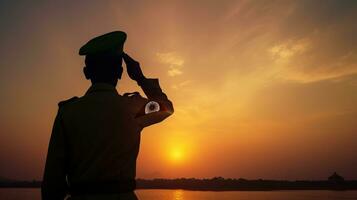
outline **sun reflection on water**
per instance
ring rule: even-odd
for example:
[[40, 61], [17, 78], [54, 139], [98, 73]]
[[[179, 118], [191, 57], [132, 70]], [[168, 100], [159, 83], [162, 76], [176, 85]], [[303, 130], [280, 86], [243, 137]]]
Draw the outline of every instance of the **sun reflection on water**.
[[175, 190], [173, 193], [173, 200], [184, 200], [183, 195], [183, 191], [181, 190]]

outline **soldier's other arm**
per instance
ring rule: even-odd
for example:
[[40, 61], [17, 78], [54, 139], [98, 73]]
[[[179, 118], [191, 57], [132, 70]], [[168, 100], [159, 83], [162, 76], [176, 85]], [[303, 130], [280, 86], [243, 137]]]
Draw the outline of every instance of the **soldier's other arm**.
[[41, 189], [42, 200], [63, 200], [67, 193], [68, 189], [67, 190], [66, 171], [66, 162], [65, 164], [66, 156], [65, 139], [64, 130], [62, 122], [61, 108], [60, 108], [55, 119], [49, 144], [44, 174]]

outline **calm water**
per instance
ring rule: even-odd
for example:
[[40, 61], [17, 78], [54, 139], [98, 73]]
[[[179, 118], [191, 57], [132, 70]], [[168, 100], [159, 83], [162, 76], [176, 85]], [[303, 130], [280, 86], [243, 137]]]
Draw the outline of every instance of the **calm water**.
[[[173, 190], [137, 190], [136, 193], [140, 200], [353, 200], [351, 199], [357, 200], [357, 191], [285, 191], [253, 192], [244, 191], [224, 192], [207, 192], [195, 191]], [[40, 200], [40, 189], [0, 189], [0, 200]]]

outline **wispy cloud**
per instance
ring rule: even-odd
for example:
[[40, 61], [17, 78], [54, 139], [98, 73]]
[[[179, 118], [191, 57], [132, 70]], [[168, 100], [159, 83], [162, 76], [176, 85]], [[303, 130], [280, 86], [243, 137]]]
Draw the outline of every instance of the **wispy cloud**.
[[298, 55], [304, 53], [309, 48], [310, 44], [308, 40], [306, 39], [302, 39], [297, 41], [290, 40], [284, 43], [279, 44], [275, 45], [269, 49], [269, 51], [275, 62], [280, 63], [289, 61], [290, 58], [296, 55]]
[[177, 76], [182, 74], [183, 72], [179, 69], [172, 66], [170, 66], [170, 69], [168, 71], [168, 75], [174, 77], [172, 76]]
[[308, 39], [292, 40], [272, 46], [268, 51], [273, 61], [272, 66], [274, 71], [279, 73], [277, 77], [287, 80], [303, 83], [307, 83], [325, 80], [333, 80], [348, 76], [357, 73], [357, 68], [355, 62], [357, 57], [355, 53], [349, 52], [345, 53], [333, 51], [330, 57], [326, 57], [325, 55], [321, 55], [321, 52], [333, 50], [326, 49], [332, 47], [321, 47], [317, 41], [316, 35], [313, 40]]
[[168, 52], [170, 53], [157, 53], [156, 56], [158, 57], [159, 61], [165, 64], [168, 64], [169, 66], [169, 70], [167, 71], [168, 75], [172, 77], [177, 76], [183, 74], [182, 68], [184, 63], [184, 61], [180, 56], [173, 52]]

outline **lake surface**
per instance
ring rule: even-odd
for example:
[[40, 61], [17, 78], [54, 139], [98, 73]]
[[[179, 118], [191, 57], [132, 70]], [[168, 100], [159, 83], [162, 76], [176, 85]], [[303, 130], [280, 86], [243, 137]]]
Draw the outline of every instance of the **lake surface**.
[[[174, 190], [137, 190], [136, 193], [140, 200], [357, 200], [357, 191], [257, 191], [241, 191], [217, 192]], [[40, 200], [40, 189], [22, 189], [12, 188], [8, 189], [0, 188], [0, 200]]]

